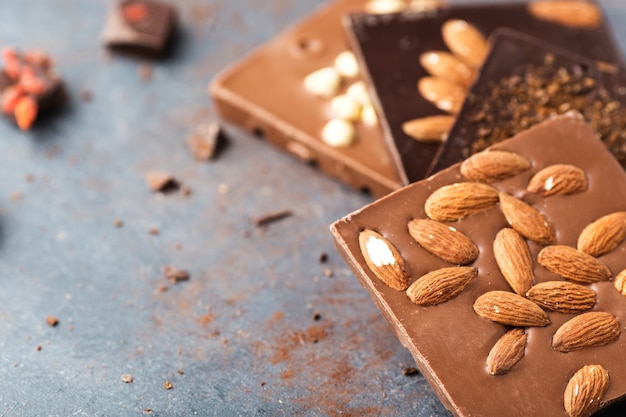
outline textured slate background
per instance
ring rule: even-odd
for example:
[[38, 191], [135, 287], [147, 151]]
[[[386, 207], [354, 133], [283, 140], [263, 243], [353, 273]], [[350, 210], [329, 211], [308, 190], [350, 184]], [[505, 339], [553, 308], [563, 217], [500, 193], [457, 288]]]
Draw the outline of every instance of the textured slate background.
[[[371, 200], [237, 129], [229, 127], [230, 144], [215, 162], [205, 164], [192, 161], [184, 141], [195, 125], [215, 117], [205, 87], [214, 73], [316, 7], [320, 1], [242, 0], [230, 1], [178, 0], [182, 30], [171, 57], [149, 63], [154, 73], [150, 81], [141, 80], [137, 68], [148, 61], [105, 53], [98, 41], [108, 3], [94, 0], [3, 0], [0, 4], [0, 44], [48, 50], [56, 59], [58, 71], [66, 81], [71, 100], [68, 108], [24, 134], [6, 122], [0, 125], [0, 416], [295, 416], [449, 416], [421, 376], [403, 376], [402, 369], [413, 365], [410, 355], [397, 341], [367, 295], [335, 252], [327, 225]], [[192, 195], [154, 196], [144, 185], [143, 172], [153, 169], [168, 170], [192, 189]], [[621, 45], [626, 45], [626, 6], [618, 0], [605, 0], [605, 6]], [[249, 219], [280, 209], [292, 209], [295, 215], [263, 230], [252, 226]], [[162, 276], [161, 268], [168, 263], [190, 271], [192, 280], [171, 286]], [[61, 325], [52, 329], [45, 324], [46, 315], [58, 316]], [[91, 103], [79, 100], [81, 90], [94, 93]], [[122, 374], [132, 373], [135, 382], [126, 385], [119, 380]], [[319, 263], [320, 253], [329, 253], [328, 263]], [[125, 222], [120, 230], [112, 226], [115, 218]], [[172, 391], [162, 388], [167, 379], [174, 385]], [[148, 232], [154, 226], [162, 231], [157, 237]], [[167, 283], [166, 293], [157, 289]]]

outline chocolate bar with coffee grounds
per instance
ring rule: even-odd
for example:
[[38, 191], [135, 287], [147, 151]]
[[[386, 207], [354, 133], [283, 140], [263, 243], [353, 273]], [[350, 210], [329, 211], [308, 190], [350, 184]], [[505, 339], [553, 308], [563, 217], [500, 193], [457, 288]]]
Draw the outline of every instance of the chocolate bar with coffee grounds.
[[626, 405], [610, 407], [626, 397], [626, 339], [623, 335], [626, 317], [626, 173], [579, 114], [571, 112], [546, 121], [417, 183], [410, 185], [347, 216], [330, 226], [337, 248], [391, 326], [399, 340], [412, 353], [417, 366], [447, 409], [456, 417], [589, 416], [604, 409], [603, 416], [623, 416]]
[[547, 118], [573, 110], [579, 111], [592, 126], [602, 140], [622, 165], [626, 169], [626, 132], [623, 127], [626, 123], [626, 80], [616, 67], [598, 65], [593, 61], [546, 44], [542, 40], [508, 30], [500, 30], [492, 39], [493, 48], [482, 69], [479, 77], [470, 91], [457, 120], [450, 133], [448, 142], [443, 145], [432, 171], [436, 172], [513, 135]]
[[563, 2], [536, 1], [506, 4], [452, 5], [424, 12], [409, 11], [390, 15], [351, 14], [345, 21], [347, 35], [363, 70], [386, 139], [400, 177], [405, 184], [425, 177], [462, 104], [464, 97], [489, 49], [486, 39], [498, 28], [507, 27], [541, 38], [543, 42], [558, 45], [595, 60], [612, 63], [622, 62], [622, 58], [610, 32], [599, 5], [593, 2], [568, 2], [566, 11], [561, 10]]

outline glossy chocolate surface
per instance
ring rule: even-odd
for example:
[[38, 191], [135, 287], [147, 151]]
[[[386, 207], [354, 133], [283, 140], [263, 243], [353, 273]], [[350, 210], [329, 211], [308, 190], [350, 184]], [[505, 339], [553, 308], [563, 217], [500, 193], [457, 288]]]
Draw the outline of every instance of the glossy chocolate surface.
[[[443, 403], [455, 416], [508, 417], [546, 416], [567, 417], [563, 404], [563, 393], [570, 377], [585, 364], [600, 364], [609, 371], [610, 386], [602, 399], [603, 408], [626, 395], [626, 339], [622, 333], [617, 341], [605, 346], [589, 348], [564, 354], [551, 349], [551, 339], [556, 330], [574, 315], [548, 312], [551, 324], [545, 327], [527, 328], [528, 342], [524, 357], [505, 375], [491, 376], [486, 369], [486, 359], [492, 346], [508, 328], [480, 317], [472, 309], [474, 301], [483, 293], [493, 290], [511, 291], [494, 260], [492, 247], [495, 234], [507, 225], [498, 206], [450, 224], [468, 236], [479, 246], [480, 254], [472, 265], [478, 268], [479, 274], [458, 297], [433, 307], [420, 307], [412, 303], [405, 294], [388, 288], [369, 270], [359, 248], [358, 235], [363, 229], [371, 229], [380, 233], [396, 247], [406, 261], [413, 281], [427, 272], [451, 265], [422, 249], [408, 234], [407, 221], [425, 217], [424, 202], [429, 195], [442, 186], [464, 181], [456, 165], [427, 179], [404, 188], [344, 218], [331, 226], [338, 249], [391, 325], [402, 344], [410, 350], [419, 368]], [[496, 188], [522, 199], [543, 214], [557, 230], [557, 243], [575, 247], [578, 236], [585, 226], [606, 214], [626, 209], [626, 174], [589, 127], [578, 117], [569, 114], [544, 122], [493, 148], [519, 153], [530, 159], [532, 168], [512, 178], [492, 184]], [[584, 170], [589, 180], [589, 190], [578, 194], [542, 198], [525, 190], [530, 178], [544, 167], [558, 163], [573, 164]], [[612, 281], [590, 285], [599, 295], [594, 310], [610, 312], [618, 318], [623, 333], [626, 322], [626, 298], [614, 288]], [[615, 275], [626, 267], [626, 243], [622, 242], [615, 250], [599, 258]], [[543, 247], [530, 241], [529, 246], [534, 263], [535, 283], [562, 279], [536, 263], [537, 252]], [[607, 415], [621, 415], [609, 411]]]
[[[475, 83], [472, 87], [457, 119], [449, 134], [448, 141], [442, 146], [430, 172], [436, 172], [463, 160], [483, 147], [497, 142], [498, 138], [490, 133], [483, 138], [482, 129], [499, 129], [512, 135], [524, 130], [529, 118], [536, 123], [556, 113], [563, 113], [574, 107], [581, 111], [614, 155], [626, 167], [626, 138], [618, 137], [626, 124], [626, 81], [615, 68], [598, 67], [595, 62], [565, 50], [548, 45], [540, 39], [509, 30], [498, 30], [492, 38], [492, 49]], [[539, 78], [539, 73], [548, 85], [559, 76], [557, 72], [565, 70], [568, 74], [579, 73], [579, 78], [593, 79], [593, 87], [581, 93], [571, 94], [556, 92], [545, 105], [535, 100], [529, 100], [526, 104], [530, 110], [523, 113], [515, 109], [515, 105], [503, 106], [501, 102], [510, 102], [505, 85], [515, 78], [527, 79], [529, 75]], [[532, 95], [541, 91], [522, 88]], [[610, 111], [604, 110], [607, 105], [614, 108]], [[603, 109], [596, 109], [601, 104]], [[547, 91], [547, 86], [541, 90]]]
[[589, 29], [577, 29], [535, 18], [527, 11], [527, 3], [516, 4], [454, 5], [423, 13], [408, 12], [391, 15], [379, 15], [353, 14], [346, 21], [348, 36], [369, 82], [385, 135], [404, 183], [414, 182], [425, 177], [440, 146], [436, 143], [417, 142], [402, 131], [402, 123], [414, 119], [443, 113], [418, 94], [416, 86], [418, 80], [428, 74], [418, 61], [421, 53], [429, 51], [448, 51], [441, 35], [442, 24], [450, 19], [462, 19], [473, 25], [487, 37], [498, 27], [509, 27], [538, 37], [547, 42], [567, 48], [596, 60], [611, 62], [621, 61], [621, 57], [606, 24]]
[[382, 196], [402, 186], [401, 181], [379, 126], [368, 126], [363, 123], [356, 123], [357, 141], [353, 145], [343, 148], [334, 148], [321, 141], [321, 131], [332, 115], [328, 100], [315, 96], [304, 88], [304, 78], [309, 74], [323, 67], [332, 66], [335, 58], [340, 52], [349, 49], [343, 30], [341, 20], [345, 14], [362, 10], [366, 0], [338, 0], [325, 5], [312, 15], [282, 33], [221, 73], [212, 82], [210, 92], [222, 117], [238, 124], [254, 134], [264, 138], [310, 164], [358, 189], [368, 190], [375, 196]]

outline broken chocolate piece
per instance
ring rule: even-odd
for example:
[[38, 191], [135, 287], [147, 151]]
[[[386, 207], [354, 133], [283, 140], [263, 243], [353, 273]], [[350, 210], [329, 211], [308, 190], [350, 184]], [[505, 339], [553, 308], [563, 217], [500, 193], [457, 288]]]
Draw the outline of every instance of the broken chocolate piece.
[[212, 123], [203, 124], [197, 127], [194, 131], [188, 138], [188, 146], [194, 158], [199, 161], [207, 161], [213, 158], [224, 139], [222, 128], [220, 124], [216, 122], [210, 122]]
[[[410, 12], [388, 15], [353, 14], [346, 19], [347, 33], [366, 79], [370, 83], [372, 100], [378, 113], [387, 142], [400, 176], [405, 184], [425, 178], [441, 143], [433, 142], [419, 142], [406, 134], [402, 128], [404, 123], [429, 116], [445, 113], [421, 95], [416, 87], [419, 80], [430, 75], [420, 63], [420, 57], [423, 53], [436, 51], [451, 52], [442, 35], [442, 28], [446, 22], [453, 22], [459, 31], [471, 24], [486, 38], [498, 27], [507, 27], [540, 37], [543, 42], [555, 44], [579, 53], [592, 59], [614, 63], [621, 62], [622, 57], [604, 20], [601, 25], [590, 27], [569, 27], [534, 16], [530, 13], [528, 3], [508, 4], [453, 5], [422, 13]], [[446, 105], [454, 107], [452, 102], [447, 99], [441, 101]], [[460, 35], [461, 40], [469, 38], [469, 35]]]
[[166, 191], [173, 191], [179, 188], [180, 184], [170, 173], [161, 171], [151, 171], [145, 174], [145, 179], [146, 183], [151, 191], [155, 192]]
[[13, 120], [21, 130], [29, 130], [39, 115], [55, 110], [63, 104], [65, 96], [61, 80], [53, 70], [53, 63], [49, 56], [42, 52], [36, 51], [21, 52], [11, 48], [5, 48], [2, 53], [4, 66], [0, 72], [0, 97], [3, 114]]
[[[479, 316], [474, 310], [476, 300], [488, 293], [496, 302], [504, 294], [530, 302], [514, 293], [494, 259], [493, 242], [499, 231], [509, 226], [498, 204], [485, 211], [445, 224], [469, 236], [480, 249], [479, 257], [470, 266], [478, 269], [478, 275], [456, 297], [434, 306], [426, 307], [415, 305], [405, 293], [390, 288], [379, 280], [368, 267], [359, 244], [359, 235], [362, 230], [374, 230], [389, 239], [411, 271], [413, 282], [419, 282], [423, 275], [452, 265], [415, 244], [407, 228], [407, 221], [426, 218], [424, 203], [431, 194], [442, 187], [466, 181], [457, 164], [423, 181], [415, 183], [348, 216], [332, 225], [331, 230], [339, 250], [361, 283], [366, 288], [404, 346], [410, 350], [419, 369], [443, 403], [457, 417], [479, 416], [488, 417], [567, 416], [563, 399], [566, 386], [576, 370], [588, 365], [602, 365], [610, 375], [609, 387], [599, 400], [601, 410], [626, 397], [626, 362], [620, 360], [626, 347], [625, 336], [602, 346], [590, 346], [572, 353], [562, 353], [552, 349], [551, 342], [557, 330], [572, 318], [572, 314], [545, 311], [550, 323], [544, 327], [527, 327], [524, 332], [528, 335], [523, 355], [506, 374], [494, 376], [488, 371], [487, 360], [491, 350], [510, 327]], [[556, 230], [557, 244], [575, 248], [580, 234], [589, 225], [604, 215], [626, 210], [626, 173], [596, 137], [592, 128], [578, 115], [570, 113], [544, 122], [490, 148], [516, 153], [529, 159], [532, 164], [529, 169], [510, 178], [492, 183], [499, 192], [518, 197], [541, 213]], [[544, 197], [526, 190], [529, 181], [538, 171], [556, 164], [570, 164], [583, 170], [589, 179], [589, 188], [575, 194]], [[609, 280], [588, 286], [598, 294], [594, 310], [613, 314], [623, 330], [626, 319], [626, 299]], [[545, 246], [526, 240], [534, 268], [534, 282], [563, 281], [561, 277], [537, 264], [537, 255]], [[626, 243], [622, 242], [617, 248], [597, 259], [616, 274], [626, 267], [626, 260], [623, 255]], [[511, 311], [510, 304], [495, 302], [492, 313]], [[515, 312], [523, 318], [524, 314], [521, 308]]]
[[175, 24], [175, 11], [172, 5], [162, 1], [148, 0], [121, 0], [110, 9], [102, 36], [104, 43], [109, 47], [116, 49], [142, 53], [158, 54], [163, 52], [172, 34]]
[[552, 116], [574, 110], [579, 111], [592, 126], [602, 140], [626, 169], [626, 133], [623, 128], [626, 123], [626, 78], [605, 65], [599, 66], [593, 61], [547, 44], [541, 40], [510, 30], [499, 30], [492, 39], [493, 47], [450, 133], [449, 141], [443, 145], [431, 172], [436, 172]]

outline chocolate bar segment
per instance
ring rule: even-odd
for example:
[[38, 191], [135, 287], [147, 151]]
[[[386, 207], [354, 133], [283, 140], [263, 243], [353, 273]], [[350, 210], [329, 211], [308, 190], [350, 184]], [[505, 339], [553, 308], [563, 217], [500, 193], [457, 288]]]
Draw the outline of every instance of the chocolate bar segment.
[[418, 142], [403, 131], [402, 125], [408, 121], [445, 113], [422, 96], [417, 89], [418, 80], [430, 75], [420, 63], [420, 57], [424, 52], [436, 51], [451, 52], [442, 36], [442, 28], [446, 22], [457, 20], [466, 22], [487, 37], [498, 27], [507, 27], [540, 37], [542, 41], [564, 47], [595, 60], [610, 62], [621, 62], [621, 56], [603, 19], [599, 7], [594, 3], [589, 3], [598, 10], [599, 20], [596, 25], [574, 27], [533, 15], [530, 11], [528, 3], [512, 3], [514, 4], [455, 5], [421, 13], [407, 12], [390, 15], [353, 14], [346, 19], [348, 37], [365, 73], [366, 78], [372, 90], [372, 97], [379, 114], [383, 130], [403, 182], [407, 183], [422, 179], [426, 176], [440, 145], [436, 142]]
[[449, 139], [442, 147], [431, 172], [437, 172], [521, 131], [556, 114], [560, 114], [573, 110], [581, 112], [621, 164], [626, 168], [626, 135], [623, 128], [626, 123], [626, 79], [614, 68], [603, 65], [599, 66], [593, 61], [546, 44], [542, 40], [509, 30], [499, 30], [492, 39], [492, 50], [486, 61], [476, 82], [472, 88], [456, 122], [450, 132]]
[[[315, 95], [305, 88], [305, 78], [318, 70], [332, 66], [337, 56], [348, 48], [341, 22], [342, 15], [364, 9], [367, 0], [339, 0], [330, 3], [252, 52], [246, 57], [225, 70], [211, 82], [210, 92], [222, 117], [240, 125], [257, 136], [262, 137], [300, 159], [341, 180], [359, 190], [368, 190], [375, 196], [382, 196], [398, 188], [402, 185], [379, 126], [360, 122], [354, 123], [357, 138], [353, 144], [343, 147], [333, 147], [322, 141], [322, 130], [332, 116], [330, 100]], [[344, 80], [337, 94], [345, 93], [349, 87], [360, 80], [359, 76]]]
[[164, 2], [152, 0], [120, 0], [110, 9], [102, 36], [104, 43], [109, 47], [123, 51], [157, 55], [163, 52], [173, 31], [175, 24], [175, 12], [173, 6]]
[[[334, 223], [331, 228], [338, 249], [388, 321], [403, 345], [411, 351], [417, 365], [445, 406], [457, 417], [479, 416], [484, 417], [567, 416], [564, 398], [567, 384], [577, 371], [587, 366], [600, 366], [608, 371], [609, 387], [593, 400], [601, 410], [626, 396], [626, 363], [623, 359], [626, 343], [623, 333], [626, 322], [626, 298], [606, 276], [591, 284], [576, 284], [548, 260], [566, 253], [586, 260], [578, 266], [601, 264], [613, 278], [626, 268], [623, 252], [626, 244], [622, 239], [617, 247], [596, 259], [575, 250], [582, 230], [606, 215], [626, 211], [626, 173], [580, 117], [571, 113], [544, 122], [489, 149], [516, 154], [531, 161], [528, 168], [505, 179], [485, 184], [471, 182], [462, 175], [458, 164], [400, 190]], [[455, 212], [460, 220], [440, 222], [450, 228], [446, 233], [461, 234], [470, 239], [480, 250], [477, 259], [461, 268], [477, 269], [477, 276], [472, 278], [439, 255], [440, 250], [456, 251], [458, 245], [441, 243], [438, 249], [421, 246], [412, 236], [416, 220], [428, 218], [425, 205], [447, 214]], [[584, 172], [589, 186], [558, 195], [543, 196], [527, 189], [532, 178], [547, 167], [574, 166]], [[368, 265], [368, 257], [389, 268], [396, 263], [392, 253], [376, 242], [363, 251], [358, 239], [365, 229], [375, 232], [398, 253], [410, 277], [407, 292], [393, 289], [380, 280]], [[533, 296], [549, 287], [556, 291], [549, 299], [566, 298], [570, 288], [580, 285], [594, 292], [580, 309], [556, 311], [541, 308], [523, 293], [530, 284]], [[534, 225], [554, 228], [556, 239], [554, 244], [541, 244], [527, 238], [517, 216], [525, 217], [531, 211], [540, 221]], [[574, 320], [606, 323], [611, 332], [590, 343], [591, 337], [572, 336], [562, 324]], [[531, 281], [520, 290], [507, 268], [521, 268], [527, 261], [531, 266]], [[435, 304], [420, 303], [429, 287], [437, 289]], [[454, 189], [464, 192], [473, 187], [486, 192], [465, 194], [469, 198], [454, 199]], [[562, 353], [563, 332], [569, 346], [579, 350]], [[482, 210], [471, 213], [467, 205], [475, 206], [482, 201]], [[507, 334], [512, 329], [522, 329], [524, 333]], [[491, 201], [490, 187], [496, 195], [496, 202]], [[543, 185], [549, 188], [558, 175]], [[517, 252], [513, 262], [505, 262]]]

